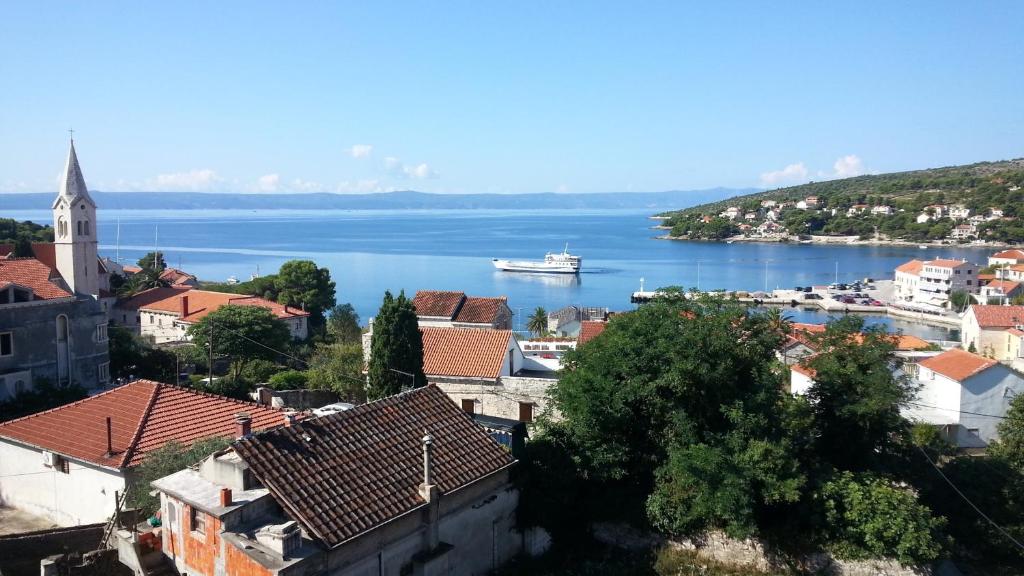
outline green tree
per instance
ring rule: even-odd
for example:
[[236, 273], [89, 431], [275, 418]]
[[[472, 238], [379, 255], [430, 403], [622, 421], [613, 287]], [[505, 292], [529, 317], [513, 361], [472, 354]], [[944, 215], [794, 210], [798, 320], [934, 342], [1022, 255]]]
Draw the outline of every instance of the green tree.
[[548, 316], [546, 310], [542, 307], [537, 306], [528, 319], [527, 324], [527, 328], [535, 337], [541, 337], [548, 333]]
[[364, 362], [362, 345], [356, 341], [349, 343], [335, 343], [318, 345], [309, 359], [308, 380], [308, 387], [312, 389], [331, 390], [338, 394], [343, 400], [359, 404], [366, 400], [366, 377], [363, 372]]
[[305, 372], [296, 370], [287, 370], [275, 374], [270, 377], [268, 383], [270, 387], [276, 390], [288, 390], [303, 389], [307, 387], [308, 381], [308, 376]]
[[188, 333], [193, 343], [201, 349], [209, 349], [209, 340], [212, 333], [214, 355], [227, 355], [232, 358], [231, 380], [238, 380], [247, 363], [255, 359], [275, 360], [279, 354], [275, 351], [283, 350], [290, 339], [290, 332], [286, 324], [275, 316], [267, 309], [256, 306], [226, 305], [207, 315], [188, 328]]
[[227, 447], [231, 442], [226, 438], [212, 437], [195, 441], [188, 447], [174, 440], [149, 453], [141, 464], [133, 470], [128, 487], [126, 502], [128, 508], [141, 510], [145, 514], [154, 514], [160, 507], [159, 497], [150, 495], [152, 491], [151, 482], [200, 462], [210, 455]]
[[988, 449], [989, 454], [1006, 462], [1020, 473], [1024, 475], [1024, 395], [1017, 395], [1011, 402], [1005, 418], [999, 423], [997, 428], [999, 436], [998, 440], [991, 443]]
[[31, 388], [6, 401], [0, 401], [0, 422], [28, 415], [47, 410], [86, 398], [87, 390], [78, 384], [62, 385], [57, 385], [46, 379], [37, 378]]
[[153, 270], [158, 273], [164, 270], [167, 266], [163, 252], [150, 252], [137, 261], [139, 267], [145, 270]]
[[172, 383], [176, 382], [178, 360], [174, 353], [151, 346], [148, 341], [119, 326], [108, 326], [110, 373], [113, 378], [123, 378], [148, 379]]
[[311, 260], [292, 260], [283, 264], [274, 281], [277, 294], [276, 299], [279, 303], [299, 307], [310, 313], [310, 327], [316, 329], [321, 329], [324, 324], [324, 312], [335, 305], [335, 284], [331, 279], [329, 269], [319, 267]]
[[361, 342], [362, 331], [359, 322], [359, 316], [351, 304], [347, 303], [332, 307], [327, 318], [327, 332], [336, 342], [345, 343]]
[[951, 309], [960, 312], [965, 310], [972, 302], [972, 297], [965, 291], [957, 290], [950, 293], [949, 300]]
[[407, 299], [403, 290], [396, 299], [390, 292], [386, 290], [381, 308], [374, 323], [368, 374], [367, 396], [372, 400], [396, 394], [404, 389], [425, 386], [426, 379], [423, 369], [423, 352], [422, 335], [419, 329], [417, 316], [411, 300]]

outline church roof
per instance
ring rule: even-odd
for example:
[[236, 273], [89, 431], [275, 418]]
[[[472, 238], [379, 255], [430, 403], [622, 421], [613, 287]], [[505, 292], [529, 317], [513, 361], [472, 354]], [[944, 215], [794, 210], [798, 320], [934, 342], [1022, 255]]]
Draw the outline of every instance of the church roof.
[[[86, 201], [95, 208], [95, 204], [89, 195], [79, 164], [76, 153], [73, 140], [71, 140], [68, 156], [63, 175], [61, 179], [58, 200], [62, 197], [70, 201], [80, 198]], [[55, 200], [55, 208], [57, 200]]]

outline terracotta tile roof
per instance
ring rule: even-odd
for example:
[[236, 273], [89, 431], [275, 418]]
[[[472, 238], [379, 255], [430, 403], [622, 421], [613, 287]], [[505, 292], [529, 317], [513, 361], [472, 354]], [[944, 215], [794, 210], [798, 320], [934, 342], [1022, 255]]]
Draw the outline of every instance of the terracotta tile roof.
[[895, 268], [896, 271], [914, 275], [918, 275], [920, 272], [925, 262], [918, 260], [914, 259]]
[[142, 272], [142, 268], [138, 266], [130, 265], [125, 265], [121, 267], [125, 273], [130, 274], [136, 274]]
[[[0, 438], [8, 438], [46, 450], [111, 468], [125, 468], [137, 465], [152, 451], [173, 439], [187, 445], [198, 439], [214, 436], [232, 437], [235, 426], [235, 413], [246, 412], [252, 417], [252, 430], [275, 427], [284, 424], [283, 412], [260, 405], [146, 380], [140, 380], [76, 402], [0, 424]], [[106, 417], [111, 417], [113, 454], [106, 455]]]
[[799, 373], [812, 379], [816, 377], [816, 369], [804, 365], [800, 363], [795, 364], [791, 365], [791, 371]]
[[975, 305], [972, 305], [971, 308], [980, 327], [983, 328], [1005, 328], [1012, 327], [1016, 325], [1024, 324], [1024, 306]]
[[1005, 331], [1008, 333], [1019, 337], [1024, 335], [1024, 330], [1016, 329], [1017, 328], [1012, 328]]
[[597, 321], [582, 321], [577, 343], [577, 345], [580, 346], [593, 339], [602, 333], [607, 326], [607, 322]]
[[435, 386], [427, 386], [338, 413], [256, 435], [233, 444], [234, 448], [279, 504], [312, 535], [331, 548], [424, 505], [417, 490], [423, 478], [423, 453], [422, 438], [426, 432], [433, 437], [433, 476], [440, 493], [447, 494], [513, 464], [513, 457]]
[[986, 285], [986, 286], [1001, 290], [1003, 294], [1009, 295], [1020, 288], [1021, 283], [1016, 281], [1000, 280], [993, 280]]
[[445, 291], [419, 290], [416, 294], [413, 300], [413, 304], [416, 310], [418, 316], [453, 318], [457, 312], [462, 302], [466, 297], [463, 292]]
[[[256, 306], [268, 309], [279, 319], [309, 316], [309, 313], [293, 307], [289, 307], [259, 297], [229, 293], [224, 293], [193, 289], [186, 292], [180, 292], [150, 303], [139, 309], [166, 312], [178, 314], [180, 320], [184, 322], [197, 322], [208, 314], [225, 305]], [[188, 314], [182, 316], [183, 308], [182, 296], [187, 296], [187, 302]]]
[[987, 280], [990, 281], [996, 279], [996, 275], [993, 273], [979, 273], [977, 276], [979, 281], [983, 281]]
[[0, 244], [0, 258], [5, 258], [9, 256], [13, 252], [14, 248], [14, 244]]
[[184, 286], [180, 287], [156, 287], [145, 290], [134, 295], [129, 298], [119, 300], [116, 305], [117, 308], [135, 310], [146, 307], [156, 302], [177, 296], [191, 289], [191, 286]]
[[936, 259], [925, 262], [926, 265], [940, 267], [955, 268], [963, 266], [974, 266], [974, 264], [965, 261], [949, 259]]
[[[813, 349], [817, 348], [816, 343], [812, 337], [826, 332], [826, 326], [822, 324], [793, 323], [793, 331], [791, 338]], [[895, 349], [899, 351], [908, 351], [925, 349], [929, 347], [930, 343], [923, 339], [912, 335], [894, 334], [895, 342]], [[863, 342], [863, 335], [859, 334], [853, 339], [858, 343]]]
[[1008, 250], [1001, 251], [992, 255], [992, 258], [1000, 258], [1007, 259], [1024, 260], [1024, 250], [1016, 249], [1010, 249]]
[[466, 297], [463, 302], [454, 319], [455, 322], [466, 323], [493, 324], [497, 319], [502, 309], [507, 306], [505, 297]]
[[423, 340], [423, 363], [424, 373], [430, 376], [472, 377], [483, 378], [498, 378], [501, 374], [512, 336], [511, 330], [502, 330], [423, 327], [421, 331]]
[[33, 256], [48, 267], [52, 269], [56, 269], [56, 259], [54, 245], [51, 243], [33, 243], [32, 248]]
[[951, 349], [935, 356], [922, 360], [919, 365], [957, 381], [961, 382], [999, 363], [998, 362], [960, 349]]
[[159, 277], [160, 279], [173, 285], [181, 285], [191, 281], [194, 282], [197, 280], [195, 276], [174, 268], [166, 268], [161, 273]]
[[65, 289], [56, 281], [59, 277], [52, 269], [34, 258], [9, 258], [0, 260], [0, 281], [8, 282], [32, 289], [37, 299], [42, 300], [72, 297], [72, 293]]

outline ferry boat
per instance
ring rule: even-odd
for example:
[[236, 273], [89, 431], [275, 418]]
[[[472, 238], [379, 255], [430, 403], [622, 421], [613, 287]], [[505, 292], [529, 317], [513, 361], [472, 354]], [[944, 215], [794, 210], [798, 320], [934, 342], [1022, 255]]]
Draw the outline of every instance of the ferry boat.
[[562, 253], [547, 253], [543, 261], [520, 261], [492, 258], [492, 263], [499, 271], [513, 272], [560, 274], [579, 274], [582, 262], [582, 258], [577, 255], [573, 255], [568, 252], [568, 244]]

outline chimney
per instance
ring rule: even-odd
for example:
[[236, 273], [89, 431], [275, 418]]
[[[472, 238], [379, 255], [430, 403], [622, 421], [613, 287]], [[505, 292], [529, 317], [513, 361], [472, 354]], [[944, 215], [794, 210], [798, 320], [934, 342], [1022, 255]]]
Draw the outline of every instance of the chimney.
[[251, 433], [251, 419], [248, 413], [241, 412], [236, 414], [235, 421], [235, 436], [238, 438], [243, 438], [248, 437]]
[[232, 492], [231, 488], [221, 487], [219, 493], [219, 499], [220, 507], [224, 508], [232, 505]]
[[188, 316], [189, 312], [188, 303], [189, 298], [187, 294], [180, 296], [180, 300], [181, 316], [183, 317]]
[[287, 427], [291, 427], [296, 423], [297, 419], [297, 413], [290, 411], [284, 413], [284, 425]]
[[440, 543], [439, 534], [439, 491], [437, 486], [433, 484], [433, 474], [432, 447], [434, 439], [426, 430], [422, 440], [424, 458], [423, 481], [419, 488], [419, 494], [425, 501], [427, 505], [423, 513], [424, 524], [428, 527], [424, 535], [424, 544], [426, 551], [430, 552], [436, 549]]
[[433, 438], [429, 433], [425, 431], [425, 435], [422, 439], [424, 463], [424, 479], [423, 483], [424, 487], [429, 487], [433, 485], [432, 458], [432, 450]]
[[113, 455], [112, 438], [112, 418], [108, 416], [106, 419], [106, 427], [107, 449], [106, 453], [108, 457]]

